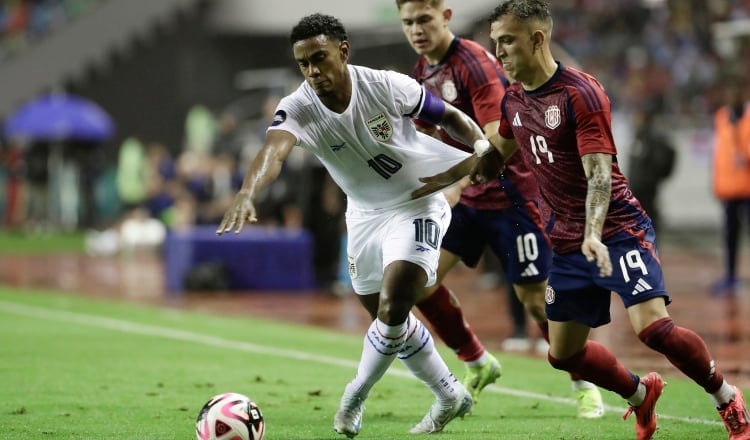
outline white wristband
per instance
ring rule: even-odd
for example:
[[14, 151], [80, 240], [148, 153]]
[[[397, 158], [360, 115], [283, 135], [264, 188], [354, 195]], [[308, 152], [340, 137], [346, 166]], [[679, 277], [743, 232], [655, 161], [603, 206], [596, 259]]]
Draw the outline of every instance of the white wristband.
[[490, 142], [486, 139], [479, 139], [474, 142], [473, 147], [478, 157], [481, 157], [490, 152], [493, 147]]

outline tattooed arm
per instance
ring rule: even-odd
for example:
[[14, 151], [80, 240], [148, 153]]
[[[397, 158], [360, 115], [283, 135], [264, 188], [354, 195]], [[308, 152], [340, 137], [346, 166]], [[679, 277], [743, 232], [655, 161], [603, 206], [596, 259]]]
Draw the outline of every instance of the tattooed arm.
[[582, 246], [582, 251], [589, 262], [596, 261], [601, 277], [611, 276], [612, 272], [612, 266], [608, 250], [601, 240], [603, 228], [609, 208], [611, 193], [611, 180], [612, 156], [604, 153], [585, 154], [581, 159], [588, 183], [588, 187], [585, 207], [586, 211], [585, 228]]

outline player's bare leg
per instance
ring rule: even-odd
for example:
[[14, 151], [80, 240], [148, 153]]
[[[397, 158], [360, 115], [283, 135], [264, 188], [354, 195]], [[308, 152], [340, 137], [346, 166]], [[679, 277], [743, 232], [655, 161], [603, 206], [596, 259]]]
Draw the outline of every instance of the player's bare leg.
[[[549, 333], [547, 317], [545, 309], [546, 304], [545, 299], [545, 295], [547, 284], [546, 280], [541, 282], [526, 284], [514, 284], [514, 289], [518, 298], [539, 327], [543, 337], [549, 344]], [[600, 390], [591, 382], [584, 380], [575, 373], [571, 372], [572, 388], [575, 396], [577, 408], [577, 416], [581, 418], [599, 418], [603, 416], [604, 412], [604, 406]]]

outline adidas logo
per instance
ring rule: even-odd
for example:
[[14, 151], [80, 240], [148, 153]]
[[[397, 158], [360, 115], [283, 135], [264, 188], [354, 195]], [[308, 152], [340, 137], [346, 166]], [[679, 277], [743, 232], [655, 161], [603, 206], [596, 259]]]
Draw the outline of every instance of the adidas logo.
[[522, 277], [528, 277], [532, 276], [539, 275], [539, 272], [534, 263], [530, 263], [526, 268], [521, 274]]
[[632, 290], [632, 295], [636, 295], [643, 292], [650, 290], [652, 290], [652, 288], [646, 281], [641, 278], [639, 278], [633, 291]]
[[522, 125], [518, 112], [516, 112], [515, 116], [514, 116], [512, 124], [513, 126], [522, 127]]

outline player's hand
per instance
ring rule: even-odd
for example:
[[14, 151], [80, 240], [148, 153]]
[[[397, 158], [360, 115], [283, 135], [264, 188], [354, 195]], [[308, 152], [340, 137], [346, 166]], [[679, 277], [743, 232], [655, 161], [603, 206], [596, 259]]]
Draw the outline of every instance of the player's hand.
[[463, 190], [470, 184], [467, 176], [462, 179], [459, 184], [451, 186], [443, 190], [443, 194], [444, 194], [448, 202], [451, 207], [455, 207], [460, 200]]
[[242, 229], [246, 222], [253, 223], [257, 223], [257, 217], [256, 210], [251, 197], [247, 192], [241, 190], [235, 197], [232, 203], [226, 212], [221, 223], [216, 232], [217, 236], [234, 229], [237, 234]]
[[469, 175], [472, 184], [483, 183], [496, 178], [502, 171], [504, 167], [504, 162], [502, 157], [496, 149], [494, 149], [478, 159], [471, 171]]
[[599, 239], [593, 238], [585, 238], [581, 249], [588, 262], [595, 262], [599, 270], [599, 277], [608, 277], [612, 275], [613, 270], [608, 248]]
[[475, 163], [477, 156], [473, 154], [472, 155], [445, 171], [432, 176], [419, 178], [420, 182], [425, 184], [411, 193], [411, 198], [416, 199], [442, 190], [456, 183], [469, 174]]

